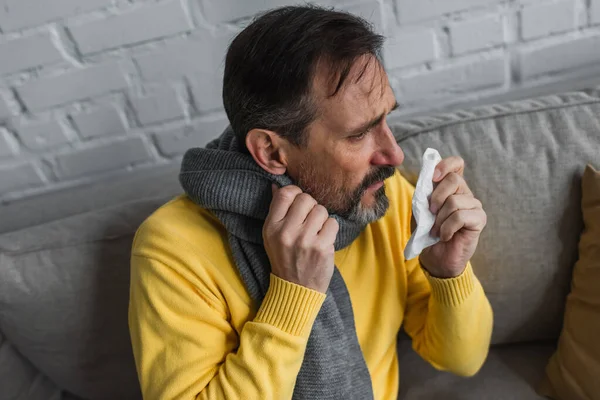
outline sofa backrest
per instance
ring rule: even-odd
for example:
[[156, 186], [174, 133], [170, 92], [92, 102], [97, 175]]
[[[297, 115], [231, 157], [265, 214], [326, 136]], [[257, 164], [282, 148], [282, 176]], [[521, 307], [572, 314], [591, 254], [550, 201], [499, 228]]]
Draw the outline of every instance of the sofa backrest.
[[[44, 196], [0, 208], [0, 224], [6, 232], [0, 235], [0, 366], [9, 365], [3, 357], [10, 356], [11, 368], [8, 373], [0, 368], [0, 388], [13, 383], [14, 399], [52, 398], [57, 391], [64, 391], [83, 399], [135, 399], [140, 397], [127, 327], [127, 309], [129, 294], [129, 254], [133, 236], [138, 226], [153, 210], [180, 192], [175, 168], [168, 168], [101, 185]], [[582, 92], [500, 106], [494, 106], [393, 124], [393, 129], [407, 156], [400, 170], [414, 181], [426, 146], [437, 148], [444, 156], [460, 155], [467, 161], [466, 178], [488, 212], [489, 222], [473, 261], [474, 267], [487, 292], [495, 311], [494, 341], [498, 343], [557, 338], [572, 266], [576, 258], [576, 245], [582, 226], [579, 205], [578, 179], [586, 162], [600, 165], [600, 99]], [[37, 388], [40, 394], [32, 397], [31, 387]]]
[[2, 207], [0, 225], [14, 227], [12, 231], [0, 234], [0, 367], [0, 391], [11, 400], [45, 400], [54, 398], [109, 399], [141, 399], [128, 330], [129, 272], [130, 250], [134, 233], [145, 218], [166, 201], [180, 193], [176, 168], [165, 167], [88, 187], [78, 188], [35, 198]]
[[420, 169], [422, 153], [429, 147], [438, 149], [443, 157], [454, 155], [464, 157], [466, 164], [465, 177], [470, 187], [483, 204], [488, 216], [488, 223], [472, 261], [473, 266], [492, 304], [495, 315], [493, 343], [504, 343], [551, 339], [557, 339], [561, 329], [565, 299], [570, 287], [571, 272], [577, 257], [577, 245], [582, 228], [580, 178], [587, 162], [600, 167], [600, 96], [580, 92], [500, 105], [488, 106], [391, 124], [393, 131], [407, 158], [399, 170], [414, 183]]

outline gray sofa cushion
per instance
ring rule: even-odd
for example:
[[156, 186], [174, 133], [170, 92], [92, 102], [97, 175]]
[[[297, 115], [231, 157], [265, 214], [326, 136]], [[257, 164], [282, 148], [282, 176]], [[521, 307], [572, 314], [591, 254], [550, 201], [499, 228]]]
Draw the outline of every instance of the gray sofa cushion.
[[582, 92], [493, 106], [392, 124], [393, 130], [406, 155], [406, 160], [399, 170], [414, 182], [420, 166], [421, 156], [427, 147], [437, 148], [443, 156], [460, 155], [466, 160], [465, 176], [470, 186], [483, 203], [488, 215], [488, 222], [473, 260], [473, 266], [487, 293], [495, 312], [494, 343], [557, 339], [561, 328], [565, 298], [569, 290], [571, 271], [577, 257], [577, 243], [582, 227], [580, 207], [580, 178], [586, 163], [600, 166], [600, 98]]
[[444, 372], [439, 372], [424, 361], [411, 349], [409, 341], [400, 341], [400, 383], [399, 400], [506, 400], [510, 399], [527, 400], [542, 400], [546, 398], [536, 394], [535, 389], [543, 376], [544, 368], [550, 356], [555, 350], [555, 346], [551, 344], [526, 344], [508, 345], [492, 348], [482, 369], [473, 378], [463, 378]]
[[[79, 214], [26, 229], [0, 235], [0, 329], [10, 344], [34, 366], [60, 388], [84, 399], [132, 399], [141, 398], [132, 354], [128, 329], [129, 258], [133, 234], [144, 219], [173, 195], [137, 200], [111, 207]], [[8, 372], [9, 380], [22, 375], [27, 379], [34, 379], [34, 373], [29, 367], [22, 365], [14, 368], [26, 371], [18, 375], [12, 370]]]
[[93, 210], [101, 209], [113, 205], [142, 198], [149, 198], [163, 195], [167, 193], [182, 193], [178, 180], [179, 165], [164, 165], [105, 179], [91, 184], [39, 195], [0, 206], [0, 233], [13, 231]]
[[31, 364], [17, 351], [13, 345], [8, 342], [0, 332], [0, 392], [2, 395], [1, 399], [22, 400], [57, 400], [61, 399], [61, 393], [60, 389]]

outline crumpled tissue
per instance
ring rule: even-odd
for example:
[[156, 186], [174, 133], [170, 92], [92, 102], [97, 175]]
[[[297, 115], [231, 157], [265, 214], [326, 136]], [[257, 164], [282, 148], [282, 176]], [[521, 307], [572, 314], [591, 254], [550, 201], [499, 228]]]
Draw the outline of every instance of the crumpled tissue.
[[418, 256], [426, 248], [439, 242], [439, 238], [431, 236], [430, 231], [435, 223], [436, 215], [431, 212], [429, 208], [429, 199], [433, 191], [433, 175], [437, 164], [441, 161], [441, 157], [438, 151], [429, 147], [423, 155], [423, 162], [412, 200], [412, 211], [417, 225], [408, 242], [404, 251], [404, 256], [407, 261]]

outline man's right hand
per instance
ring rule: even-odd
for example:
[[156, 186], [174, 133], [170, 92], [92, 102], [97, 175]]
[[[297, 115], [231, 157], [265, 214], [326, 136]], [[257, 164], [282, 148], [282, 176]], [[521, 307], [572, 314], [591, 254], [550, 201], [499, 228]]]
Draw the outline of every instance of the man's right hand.
[[339, 226], [336, 220], [330, 217], [325, 207], [317, 204], [316, 200], [296, 186], [291, 185], [280, 189], [273, 183], [273, 198], [263, 229], [263, 237], [265, 249], [271, 263], [272, 273], [280, 278], [323, 293], [326, 292], [333, 274], [334, 264], [334, 243], [338, 232]]

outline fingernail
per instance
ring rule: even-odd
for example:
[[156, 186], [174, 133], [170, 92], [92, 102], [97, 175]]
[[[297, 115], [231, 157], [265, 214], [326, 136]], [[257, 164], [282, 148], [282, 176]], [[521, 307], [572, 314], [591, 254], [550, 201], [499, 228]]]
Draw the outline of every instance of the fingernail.
[[273, 195], [275, 193], [277, 189], [277, 185], [274, 183], [272, 183], [271, 188], [272, 186], [272, 191]]
[[440, 179], [439, 178], [441, 175], [441, 171], [439, 169], [435, 169], [433, 177], [434, 180]]
[[431, 213], [436, 214], [437, 210], [434, 204], [432, 204], [431, 203], [430, 208]]

